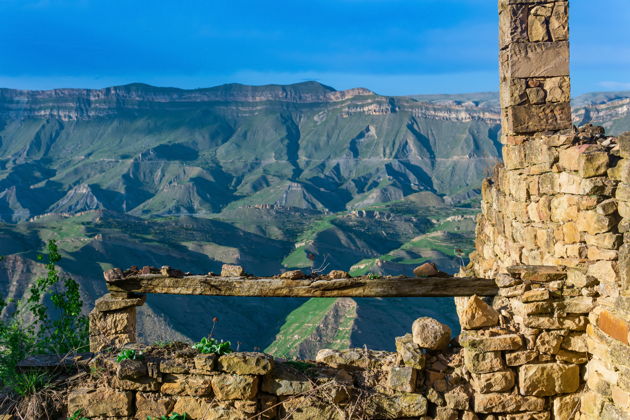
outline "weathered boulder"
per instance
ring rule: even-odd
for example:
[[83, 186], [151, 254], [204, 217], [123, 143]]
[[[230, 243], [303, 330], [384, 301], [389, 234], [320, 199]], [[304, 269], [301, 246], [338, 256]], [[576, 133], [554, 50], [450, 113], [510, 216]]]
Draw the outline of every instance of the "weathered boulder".
[[417, 277], [432, 277], [437, 275], [440, 273], [435, 264], [431, 262], [427, 262], [417, 267], [413, 270], [414, 275]]
[[236, 265], [224, 264], [222, 265], [221, 276], [224, 277], [241, 277], [246, 275], [245, 271], [243, 267]]
[[426, 317], [416, 319], [412, 326], [413, 341], [422, 348], [433, 350], [441, 350], [447, 348], [451, 338], [451, 331], [449, 327], [432, 318]]

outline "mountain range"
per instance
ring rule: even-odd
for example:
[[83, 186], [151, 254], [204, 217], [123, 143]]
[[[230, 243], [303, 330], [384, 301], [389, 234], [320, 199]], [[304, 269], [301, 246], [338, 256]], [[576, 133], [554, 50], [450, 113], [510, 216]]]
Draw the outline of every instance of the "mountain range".
[[[133, 265], [169, 265], [191, 272], [218, 271], [223, 262], [242, 264], [248, 272], [264, 275], [291, 268], [311, 270], [347, 269], [353, 273], [409, 274], [415, 264], [432, 259], [447, 271], [456, 271], [471, 246], [480, 182], [501, 159], [499, 102], [497, 94], [383, 96], [361, 88], [341, 91], [313, 82], [284, 86], [247, 86], [235, 84], [205, 89], [185, 90], [136, 84], [100, 89], [63, 89], [40, 91], [0, 89], [0, 255], [6, 255], [0, 275], [0, 293], [19, 299], [41, 267], [36, 258], [47, 239], [58, 239], [64, 254], [62, 269], [79, 280], [88, 304], [105, 292], [102, 270]], [[427, 299], [380, 300], [376, 299], [260, 299], [151, 296], [140, 315], [144, 339], [197, 339], [208, 332], [213, 315], [223, 319], [215, 332], [247, 348], [265, 348], [280, 355], [309, 357], [318, 346], [369, 345], [377, 349], [391, 344], [391, 334], [402, 334], [416, 316], [430, 313], [457, 328], [452, 302]], [[590, 122], [604, 125], [613, 135], [630, 129], [630, 92], [588, 94], [574, 99], [574, 121], [579, 125]], [[371, 331], [370, 321], [389, 325], [385, 336]]]

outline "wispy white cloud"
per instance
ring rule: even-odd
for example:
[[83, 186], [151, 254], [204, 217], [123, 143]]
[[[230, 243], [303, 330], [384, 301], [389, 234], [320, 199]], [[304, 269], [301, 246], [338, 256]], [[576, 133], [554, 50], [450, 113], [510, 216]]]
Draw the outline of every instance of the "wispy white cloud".
[[598, 85], [606, 89], [623, 90], [629, 89], [630, 91], [630, 82], [608, 81], [603, 81], [598, 83]]

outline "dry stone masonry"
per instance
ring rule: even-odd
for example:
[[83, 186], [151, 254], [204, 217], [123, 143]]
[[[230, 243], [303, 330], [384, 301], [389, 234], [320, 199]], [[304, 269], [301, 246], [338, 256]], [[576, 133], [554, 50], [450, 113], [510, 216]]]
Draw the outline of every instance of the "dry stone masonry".
[[[353, 279], [340, 270], [315, 278], [295, 270], [266, 280], [247, 275], [240, 266], [225, 266], [221, 276], [193, 276], [168, 267], [110, 271], [105, 274], [110, 294], [98, 300], [90, 318], [91, 349], [95, 352], [87, 378], [68, 391], [67, 411], [84, 410], [84, 416], [95, 419], [136, 419], [185, 412], [193, 419], [379, 419], [504, 420], [622, 420], [630, 417], [630, 133], [617, 138], [607, 137], [601, 127], [574, 128], [571, 121], [569, 60], [568, 0], [499, 0], [503, 163], [483, 184], [481, 213], [477, 221], [475, 251], [457, 279], [446, 277], [434, 266], [426, 265], [415, 270], [418, 278]], [[406, 334], [395, 341], [396, 353], [364, 349], [321, 350], [314, 361], [285, 361], [260, 353], [202, 354], [181, 342], [162, 347], [135, 345], [135, 309], [144, 303], [143, 293], [191, 293], [247, 295], [253, 291], [261, 295], [339, 296], [357, 294], [370, 296], [431, 295], [454, 289], [462, 333], [454, 339], [449, 328], [430, 318], [417, 319]], [[144, 356], [137, 360], [114, 360], [121, 348], [135, 349]], [[477, 294], [469, 282], [477, 281]]]

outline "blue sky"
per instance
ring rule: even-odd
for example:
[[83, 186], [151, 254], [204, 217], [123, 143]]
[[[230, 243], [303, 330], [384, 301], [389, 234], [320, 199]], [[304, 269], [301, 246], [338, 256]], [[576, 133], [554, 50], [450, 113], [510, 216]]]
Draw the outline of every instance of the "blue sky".
[[[0, 87], [43, 89], [62, 87], [101, 87], [136, 82], [187, 88], [205, 87], [232, 82], [251, 84], [286, 83], [314, 80], [342, 89], [362, 86], [383, 94], [453, 93], [497, 90], [497, 0], [98, 0], [0, 0]], [[630, 90], [630, 0], [573, 0], [571, 4], [572, 68], [574, 94], [606, 90]]]

